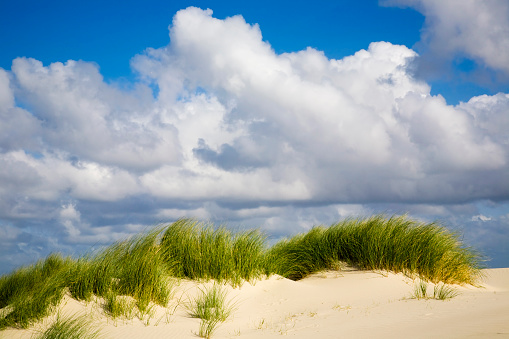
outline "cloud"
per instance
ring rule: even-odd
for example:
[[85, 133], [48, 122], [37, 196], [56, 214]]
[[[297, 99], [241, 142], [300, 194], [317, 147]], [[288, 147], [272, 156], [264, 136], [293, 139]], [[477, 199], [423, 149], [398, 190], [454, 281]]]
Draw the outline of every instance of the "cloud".
[[479, 215], [473, 216], [471, 220], [474, 221], [483, 221], [481, 222], [491, 221], [492, 219], [492, 218], [485, 216], [481, 214]]
[[421, 35], [421, 42], [418, 46], [423, 54], [430, 54], [435, 58], [450, 60], [463, 57], [473, 59], [490, 68], [509, 73], [509, 3], [504, 0], [452, 0], [448, 1], [434, 0], [389, 0], [380, 2], [385, 5], [409, 6], [414, 8], [427, 17]]
[[157, 120], [157, 115], [146, 109], [152, 100], [151, 91], [140, 84], [130, 92], [124, 92], [105, 83], [94, 64], [71, 60], [64, 64], [58, 62], [45, 67], [38, 61], [33, 59], [20, 58], [13, 60], [12, 71], [18, 100], [30, 108], [31, 113], [44, 128], [32, 138], [41, 137], [44, 143], [41, 147], [58, 149], [77, 159], [137, 170], [146, 170], [168, 163], [178, 163], [178, 149], [175, 138], [176, 132], [173, 128]]
[[76, 224], [81, 222], [81, 216], [79, 212], [75, 209], [75, 205], [70, 204], [66, 205], [63, 205], [60, 214], [60, 221], [65, 228], [70, 237], [74, 238], [78, 237], [81, 233], [81, 232]]
[[[430, 86], [413, 78], [411, 67], [417, 54], [408, 48], [384, 42], [372, 43], [367, 49], [340, 60], [328, 60], [322, 52], [309, 48], [300, 52], [277, 55], [263, 39], [259, 27], [249, 25], [239, 16], [223, 20], [213, 19], [211, 11], [190, 8], [176, 13], [170, 32], [172, 44], [160, 50], [151, 49], [133, 60], [133, 66], [143, 78], [150, 79], [159, 87], [158, 103], [166, 109], [166, 116], [180, 132], [180, 125], [200, 127], [195, 119], [198, 115], [172, 113], [168, 103], [175, 95], [176, 88], [184, 92], [188, 102], [203, 104], [206, 99], [219, 108], [208, 120], [208, 125], [217, 133], [188, 138], [181, 145], [187, 159], [183, 164], [191, 172], [182, 176], [178, 184], [193, 188], [185, 191], [161, 179], [178, 175], [173, 167], [147, 174], [143, 180], [156, 190], [197, 198], [201, 196], [270, 199], [280, 200], [280, 195], [273, 193], [280, 184], [286, 193], [283, 199], [293, 199], [288, 185], [299, 187], [293, 198], [342, 202], [383, 201], [421, 201], [489, 198], [486, 194], [486, 180], [482, 178], [478, 185], [472, 183], [479, 173], [488, 173], [500, 179], [507, 164], [507, 154], [503, 146], [475, 121], [475, 112], [482, 108], [465, 105], [461, 108], [448, 105], [442, 97], [430, 95]], [[244, 179], [271, 190], [266, 196], [257, 193]], [[249, 187], [245, 196], [236, 190], [242, 187]], [[181, 86], [175, 86], [176, 79], [180, 80]]]
[[0, 70], [0, 107], [6, 108], [10, 108], [14, 106], [14, 96], [11, 89], [10, 88], [10, 83], [8, 74], [5, 70], [1, 69]]
[[0, 125], [0, 152], [4, 152], [13, 149], [32, 148], [36, 147], [37, 142], [32, 139], [32, 135], [36, 135], [40, 130], [39, 122], [31, 114], [25, 110], [15, 106], [15, 96], [13, 91], [9, 73], [0, 68], [0, 118], [2, 123]]
[[483, 95], [471, 98], [467, 103], [460, 103], [459, 108], [467, 112], [474, 117], [475, 125], [481, 129], [500, 145], [509, 145], [509, 135], [506, 133], [509, 127], [509, 115], [502, 112], [506, 111], [509, 106], [509, 94], [499, 93], [493, 96]]
[[[139, 78], [128, 88], [104, 81], [96, 64], [78, 61], [45, 65], [35, 59], [17, 58], [10, 71], [0, 69], [0, 230], [20, 229], [12, 243], [27, 244], [9, 248], [24, 258], [29, 258], [28, 248], [38, 245], [37, 253], [57, 249], [78, 249], [115, 240], [132, 232], [168, 219], [190, 216], [217, 221], [236, 221], [245, 226], [261, 226], [276, 237], [307, 230], [314, 224], [331, 223], [350, 214], [365, 215], [395, 203], [401, 208], [448, 214], [450, 210], [440, 204], [467, 205], [479, 200], [502, 201], [509, 199], [507, 119], [508, 94], [475, 97], [457, 106], [447, 105], [443, 97], [430, 95], [430, 86], [413, 75], [413, 64], [420, 55], [407, 47], [378, 41], [352, 55], [335, 61], [314, 48], [278, 55], [263, 38], [259, 26], [247, 24], [240, 15], [222, 20], [212, 17], [212, 11], [190, 7], [177, 13], [170, 28], [170, 45], [159, 49], [149, 49], [133, 58], [132, 66]], [[469, 210], [467, 221], [481, 212]]]

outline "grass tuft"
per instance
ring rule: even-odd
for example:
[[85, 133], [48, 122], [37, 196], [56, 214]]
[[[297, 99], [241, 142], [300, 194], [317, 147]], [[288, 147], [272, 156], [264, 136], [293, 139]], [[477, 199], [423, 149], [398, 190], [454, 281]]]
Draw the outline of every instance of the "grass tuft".
[[412, 297], [412, 298], [417, 299], [426, 299], [428, 298], [427, 293], [428, 284], [427, 282], [423, 280], [419, 280], [414, 286], [414, 293]]
[[125, 296], [120, 296], [112, 291], [106, 296], [105, 301], [104, 309], [107, 314], [114, 318], [122, 317], [130, 320], [134, 317], [134, 313], [136, 308], [136, 301]]
[[455, 288], [442, 283], [441, 284], [435, 285], [434, 290], [433, 298], [439, 300], [445, 300], [453, 298], [460, 294], [459, 293]]
[[189, 219], [182, 219], [168, 226], [161, 240], [161, 250], [165, 261], [168, 267], [177, 277], [193, 279], [213, 279], [220, 282], [227, 281], [236, 286], [243, 280], [251, 280], [259, 277], [263, 271], [263, 256], [265, 237], [258, 229], [235, 234], [223, 227], [215, 229], [210, 225], [203, 224]]
[[57, 318], [48, 329], [35, 338], [40, 339], [94, 339], [100, 337], [100, 329], [94, 329], [91, 321], [84, 316], [76, 317], [72, 317], [64, 319], [57, 315]]
[[436, 284], [433, 289], [433, 296], [428, 295], [428, 282], [422, 280], [417, 281], [414, 286], [414, 291], [411, 297], [414, 299], [428, 299], [445, 300], [450, 299], [455, 297], [460, 294], [454, 287], [447, 285], [443, 283]]
[[220, 285], [215, 284], [208, 289], [202, 290], [199, 296], [192, 301], [189, 307], [189, 313], [191, 317], [200, 318], [201, 322], [198, 335], [203, 338], [210, 338], [220, 322], [224, 322], [229, 317], [233, 310], [234, 306], [226, 302], [226, 298], [227, 294], [226, 290], [223, 290]]

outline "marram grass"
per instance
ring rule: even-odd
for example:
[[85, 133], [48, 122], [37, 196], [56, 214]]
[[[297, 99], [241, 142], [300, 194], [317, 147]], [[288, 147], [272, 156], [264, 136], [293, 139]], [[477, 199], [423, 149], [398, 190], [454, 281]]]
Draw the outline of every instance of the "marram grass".
[[224, 322], [231, 314], [235, 306], [233, 304], [226, 302], [227, 292], [220, 285], [214, 284], [212, 287], [202, 290], [199, 296], [192, 300], [188, 307], [190, 316], [196, 318], [200, 318], [201, 320], [198, 336], [204, 338], [210, 339], [217, 326], [220, 322]]
[[459, 295], [458, 290], [451, 286], [443, 283], [436, 284], [433, 288], [433, 295], [428, 294], [428, 282], [423, 280], [418, 280], [420, 281], [415, 282], [413, 294], [412, 293], [411, 298], [416, 299], [428, 299], [445, 300], [453, 298]]
[[36, 339], [93, 339], [101, 337], [99, 328], [94, 328], [92, 321], [84, 316], [75, 316], [66, 318], [62, 318], [58, 313], [56, 320], [43, 332], [36, 336]]
[[136, 301], [136, 306], [141, 314], [146, 312], [151, 301], [164, 307], [168, 303], [171, 292], [169, 283], [170, 273], [160, 254], [158, 240], [160, 229], [156, 229], [152, 231], [112, 245], [95, 255], [79, 259], [63, 258], [58, 255], [51, 255], [45, 260], [28, 267], [23, 267], [8, 275], [0, 277], [0, 308], [8, 307], [8, 311], [0, 313], [0, 330], [9, 327], [17, 327], [26, 328], [47, 315], [51, 313], [52, 308], [58, 305], [67, 288], [72, 297], [78, 300], [89, 300], [92, 295], [106, 297], [113, 294], [133, 297]]
[[256, 230], [234, 233], [223, 227], [215, 229], [210, 225], [200, 223], [194, 220], [182, 219], [172, 224], [165, 230], [160, 243], [160, 248], [163, 259], [171, 272], [178, 277], [193, 279], [214, 279], [220, 281], [229, 281], [233, 285], [237, 285], [243, 280], [250, 280], [260, 277], [263, 271], [263, 260], [264, 256], [265, 236]]
[[440, 282], [447, 284], [474, 284], [481, 277], [482, 259], [479, 253], [461, 243], [459, 236], [438, 223], [423, 223], [404, 216], [388, 217], [381, 215], [371, 217], [362, 219], [348, 219], [328, 227], [318, 226], [307, 232], [279, 242], [269, 248], [266, 243], [266, 236], [258, 230], [235, 232], [191, 219], [182, 219], [168, 225], [157, 227], [150, 231], [116, 243], [95, 254], [76, 259], [53, 254], [31, 266], [19, 268], [11, 273], [0, 277], [0, 330], [9, 327], [28, 327], [51, 312], [68, 289], [73, 299], [88, 300], [94, 295], [111, 299], [113, 305], [120, 296], [132, 297], [140, 313], [147, 312], [150, 302], [166, 307], [171, 295], [171, 278], [212, 279], [238, 286], [240, 282], [277, 274], [296, 281], [323, 269], [335, 269], [341, 261], [362, 269], [386, 270], [408, 274], [436, 284]]
[[63, 258], [60, 255], [52, 254], [43, 261], [39, 261], [35, 264], [31, 266], [21, 268], [8, 275], [0, 276], [0, 309], [7, 309], [0, 318], [0, 329], [10, 327], [28, 328], [34, 320], [40, 319], [50, 313], [51, 309], [57, 305], [63, 296], [66, 283], [67, 270], [71, 264], [71, 260]]
[[364, 219], [349, 219], [328, 227], [315, 227], [308, 232], [280, 242], [273, 246], [268, 252], [270, 270], [288, 278], [297, 280], [319, 270], [332, 268], [338, 261], [343, 261], [362, 269], [385, 270], [415, 275], [435, 283], [439, 282], [463, 284], [474, 284], [481, 274], [482, 258], [474, 249], [462, 245], [457, 234], [451, 232], [437, 223], [422, 223], [404, 216], [387, 218], [380, 215]]

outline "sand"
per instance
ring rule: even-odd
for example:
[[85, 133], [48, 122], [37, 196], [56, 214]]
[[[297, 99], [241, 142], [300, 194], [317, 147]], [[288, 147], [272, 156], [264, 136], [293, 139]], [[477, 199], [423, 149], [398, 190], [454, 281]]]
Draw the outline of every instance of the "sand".
[[[460, 295], [444, 301], [432, 299], [411, 299], [416, 281], [401, 274], [382, 272], [347, 270], [319, 273], [296, 282], [276, 276], [251, 283], [245, 283], [239, 288], [225, 287], [228, 291], [227, 298], [236, 306], [233, 314], [223, 323], [219, 324], [212, 338], [279, 338], [283, 336], [300, 338], [509, 338], [509, 268], [483, 270], [487, 276], [480, 287], [468, 286], [454, 286]], [[80, 314], [90, 316], [99, 327], [103, 338], [196, 338], [201, 320], [190, 317], [185, 305], [204, 288], [212, 284], [180, 280], [168, 308], [153, 306], [151, 318], [124, 320], [105, 316], [100, 299], [86, 303], [65, 296], [59, 308], [62, 315]], [[50, 317], [28, 330], [11, 329], [0, 332], [0, 338], [29, 338], [49, 324], [54, 318]], [[433, 285], [429, 286], [429, 292], [433, 294]]]

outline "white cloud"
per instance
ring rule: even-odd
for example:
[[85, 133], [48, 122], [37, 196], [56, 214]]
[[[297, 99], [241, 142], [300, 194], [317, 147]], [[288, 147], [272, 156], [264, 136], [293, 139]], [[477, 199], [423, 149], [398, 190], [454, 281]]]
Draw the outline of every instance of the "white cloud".
[[21, 233], [21, 231], [13, 226], [0, 224], [0, 242], [4, 245], [8, 245], [4, 243], [10, 242], [16, 239]]
[[5, 152], [14, 149], [24, 148], [28, 149], [32, 149], [36, 148], [36, 143], [33, 139], [33, 135], [37, 135], [39, 131], [39, 123], [30, 113], [25, 110], [15, 106], [15, 99], [8, 73], [2, 69], [0, 70], [0, 152]]
[[490, 217], [485, 216], [481, 214], [479, 215], [474, 216], [470, 219], [473, 221], [481, 221], [483, 222], [490, 221], [493, 219]]
[[81, 217], [80, 212], [75, 209], [75, 205], [71, 204], [63, 205], [59, 214], [61, 224], [64, 226], [70, 238], [76, 238], [82, 233], [79, 229], [79, 223], [81, 223]]
[[484, 134], [488, 135], [499, 144], [507, 146], [509, 145], [509, 123], [509, 114], [507, 114], [507, 109], [509, 106], [509, 94], [499, 93], [493, 96], [483, 95], [471, 98], [467, 103], [460, 103], [459, 108], [469, 113], [474, 119], [474, 125], [482, 130]]
[[[142, 182], [159, 195], [184, 196], [195, 199], [201, 197], [237, 197], [279, 200], [278, 185], [287, 192], [283, 199], [303, 199], [322, 199], [342, 201], [424, 199], [454, 199], [465, 193], [481, 198], [480, 187], [474, 187], [469, 191], [457, 190], [458, 170], [468, 181], [474, 171], [496, 171], [506, 167], [507, 155], [502, 146], [475, 122], [474, 112], [447, 105], [444, 98], [431, 96], [429, 86], [413, 78], [409, 66], [417, 54], [408, 48], [384, 42], [372, 43], [369, 48], [341, 60], [329, 60], [320, 52], [310, 48], [300, 52], [278, 55], [263, 41], [258, 26], [249, 26], [241, 17], [219, 20], [212, 17], [212, 12], [191, 8], [177, 13], [171, 28], [172, 44], [167, 48], [149, 51], [132, 62], [142, 75], [159, 85], [159, 105], [169, 105], [176, 89], [184, 86], [167, 86], [178, 78], [191, 93], [199, 86], [207, 95], [188, 95], [186, 104], [194, 103], [203, 109], [207, 101], [216, 106], [206, 123], [214, 133], [185, 133], [187, 140], [181, 144], [187, 160], [184, 165], [188, 172], [171, 166], [146, 174]], [[172, 121], [179, 131], [182, 125], [188, 131], [194, 128], [201, 130], [202, 126], [193, 114], [179, 114], [179, 121]], [[298, 184], [302, 189], [290, 190], [285, 183]], [[177, 181], [166, 181], [167, 177], [182, 179]], [[262, 187], [266, 195], [259, 193], [257, 187]]]
[[50, 201], [58, 200], [60, 196], [69, 192], [73, 197], [81, 199], [90, 199], [102, 201], [111, 201], [120, 199], [132, 194], [142, 192], [134, 175], [122, 169], [114, 168], [94, 163], [85, 162], [73, 163], [54, 154], [45, 153], [41, 158], [35, 158], [21, 151], [0, 154], [0, 162], [3, 166], [0, 172], [0, 177], [4, 183], [0, 189], [2, 197], [9, 198], [9, 193], [28, 196], [34, 199]]
[[201, 208], [191, 209], [165, 208], [158, 211], [157, 216], [160, 220], [176, 220], [180, 218], [191, 218], [206, 221], [211, 219], [210, 213], [208, 209], [203, 207], [199, 207]]
[[0, 70], [0, 106], [4, 109], [12, 108], [14, 105], [14, 96], [10, 87], [10, 83], [8, 74], [5, 70], [1, 69]]
[[75, 205], [71, 204], [66, 204], [68, 205], [62, 205], [62, 207], [60, 213], [60, 218], [63, 220], [69, 220], [80, 221], [81, 217], [81, 216], [80, 212], [76, 210]]
[[[491, 198], [490, 191], [507, 196], [509, 188], [485, 177], [500, 178], [507, 168], [506, 110], [509, 102], [505, 94], [479, 97], [459, 106], [448, 106], [442, 96], [430, 96], [430, 86], [412, 77], [411, 62], [419, 56], [409, 48], [384, 42], [372, 43], [369, 47], [341, 60], [329, 60], [322, 52], [312, 49], [278, 55], [262, 37], [259, 26], [247, 24], [241, 16], [220, 20], [212, 17], [212, 12], [191, 7], [176, 14], [170, 30], [171, 44], [163, 49], [151, 49], [133, 59], [133, 65], [147, 84], [135, 84], [132, 90], [122, 90], [104, 82], [95, 65], [83, 62], [55, 63], [45, 67], [37, 60], [21, 58], [14, 60], [11, 74], [2, 70], [0, 84], [5, 90], [1, 110], [17, 110], [19, 130], [31, 132], [29, 139], [41, 156], [27, 156], [28, 144], [11, 144], [1, 158], [33, 174], [6, 173], [6, 177], [30, 177], [36, 184], [26, 187], [26, 194], [37, 199], [54, 199], [65, 192], [73, 198], [112, 201], [139, 194], [172, 199], [207, 200], [356, 202], [373, 201], [420, 201]], [[27, 105], [29, 111], [14, 106], [13, 95]], [[154, 99], [148, 85], [159, 87]], [[3, 114], [3, 120], [10, 124], [10, 114]]]
[[426, 19], [421, 38], [422, 46], [436, 57], [448, 58], [452, 59], [463, 54], [471, 58], [481, 61], [489, 67], [509, 73], [509, 3], [503, 0], [387, 0], [381, 3], [388, 5], [396, 5], [411, 6], [425, 15]]
[[123, 92], [104, 82], [96, 66], [90, 63], [70, 61], [64, 64], [58, 62], [45, 67], [38, 61], [33, 59], [19, 58], [13, 61], [12, 72], [17, 87], [18, 99], [32, 107], [31, 112], [43, 125], [41, 132], [31, 138], [42, 138], [45, 147], [58, 149], [66, 152], [71, 156], [88, 161], [94, 161], [109, 165], [124, 167], [135, 170], [145, 170], [169, 163], [175, 163], [179, 161], [178, 145], [175, 138], [176, 131], [172, 126], [161, 122], [156, 112], [149, 110], [152, 100], [151, 91], [145, 86], [140, 85], [130, 92]]
[[276, 201], [285, 200], [305, 200], [311, 198], [310, 194], [304, 183], [297, 179], [280, 178], [275, 181], [269, 170], [261, 169], [247, 173], [226, 172], [213, 167], [199, 168], [192, 172], [187, 172], [171, 167], [164, 167], [158, 170], [142, 176], [141, 181], [151, 194], [159, 197], [188, 199], [192, 200], [215, 199], [221, 199], [232, 200], [241, 199], [245, 201], [268, 200]]

